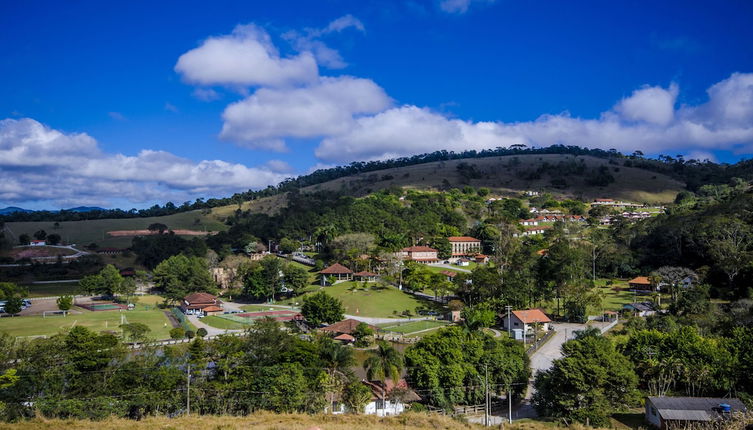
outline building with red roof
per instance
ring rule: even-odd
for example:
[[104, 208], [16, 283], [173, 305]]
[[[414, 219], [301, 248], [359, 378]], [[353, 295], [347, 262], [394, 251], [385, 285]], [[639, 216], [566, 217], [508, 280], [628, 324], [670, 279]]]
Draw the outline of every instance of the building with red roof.
[[318, 272], [321, 274], [321, 285], [324, 286], [326, 285], [326, 278], [332, 276], [338, 281], [345, 281], [352, 280], [353, 276], [353, 271], [342, 265], [338, 263], [336, 263]]
[[523, 333], [527, 334], [535, 328], [538, 328], [545, 331], [549, 329], [549, 325], [552, 321], [544, 312], [539, 309], [530, 309], [526, 310], [516, 310], [512, 311], [508, 319], [508, 315], [503, 315], [502, 318], [503, 327], [506, 329], [522, 329]]
[[404, 259], [418, 262], [423, 263], [435, 263], [439, 261], [438, 256], [438, 252], [436, 249], [426, 246], [410, 246], [402, 249], [398, 254], [400, 256]]
[[353, 275], [355, 280], [357, 281], [368, 282], [374, 282], [377, 280], [378, 274], [367, 271], [360, 271], [362, 272], [358, 272]]
[[[223, 304], [217, 297], [211, 294], [203, 292], [195, 292], [185, 296], [181, 304], [181, 310], [186, 314], [190, 315], [201, 314], [206, 315], [220, 313], [223, 311]], [[210, 312], [206, 312], [208, 308]]]
[[447, 237], [452, 247], [452, 257], [460, 257], [473, 255], [481, 251], [481, 240], [467, 236], [455, 236], [451, 237]]

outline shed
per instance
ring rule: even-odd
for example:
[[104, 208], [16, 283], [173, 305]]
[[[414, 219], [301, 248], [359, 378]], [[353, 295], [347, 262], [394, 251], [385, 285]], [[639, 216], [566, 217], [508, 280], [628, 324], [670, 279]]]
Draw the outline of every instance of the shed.
[[671, 427], [684, 427], [689, 425], [714, 421], [728, 419], [735, 413], [745, 412], [746, 408], [742, 402], [736, 398], [679, 397], [647, 397], [645, 404], [645, 416], [647, 421], [657, 428], [664, 429]]

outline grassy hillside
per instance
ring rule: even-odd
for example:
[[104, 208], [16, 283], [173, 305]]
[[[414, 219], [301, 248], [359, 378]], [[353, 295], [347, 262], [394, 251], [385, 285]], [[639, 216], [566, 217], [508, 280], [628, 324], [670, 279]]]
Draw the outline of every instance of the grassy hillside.
[[55, 228], [52, 221], [38, 222], [10, 222], [5, 224], [6, 235], [15, 240], [23, 233], [30, 235], [39, 230], [44, 230], [49, 234], [53, 233], [59, 234], [66, 243], [73, 243], [83, 246], [96, 242], [100, 247], [129, 247], [133, 237], [111, 237], [107, 235], [107, 231], [124, 230], [135, 230], [146, 229], [151, 223], [162, 223], [173, 229], [181, 229], [205, 231], [221, 231], [228, 227], [222, 223], [222, 219], [238, 208], [236, 206], [215, 208], [210, 213], [206, 214], [198, 210], [161, 217], [93, 220], [60, 222], [59, 228]]
[[[524, 155], [442, 161], [365, 173], [346, 177], [304, 188], [302, 192], [321, 191], [337, 191], [359, 196], [393, 186], [422, 190], [440, 190], [446, 186], [445, 179], [451, 187], [460, 188], [466, 185], [489, 188], [495, 195], [512, 196], [526, 190], [546, 191], [560, 197], [590, 199], [606, 197], [642, 203], [668, 203], [673, 201], [677, 193], [684, 189], [684, 184], [668, 176], [637, 168], [609, 164], [609, 160], [588, 156], [576, 156], [564, 154], [546, 154], [542, 155]], [[583, 163], [589, 170], [607, 166], [616, 181], [604, 187], [586, 185], [584, 176], [576, 175], [563, 176], [567, 187], [559, 188], [552, 186], [553, 175], [544, 172], [539, 179], [529, 179], [532, 173], [546, 163], [556, 165], [561, 162]], [[249, 208], [254, 212], [273, 214], [286, 204], [285, 194], [255, 200], [245, 205], [243, 209]], [[475, 165], [481, 177], [465, 181], [456, 167], [461, 163]]]
[[[346, 177], [304, 188], [302, 192], [325, 191], [335, 191], [357, 196], [362, 196], [378, 190], [394, 186], [422, 190], [438, 190], [450, 187], [461, 188], [466, 185], [477, 187], [488, 187], [494, 195], [511, 196], [526, 190], [550, 191], [554, 196], [588, 199], [607, 197], [637, 202], [660, 203], [672, 202], [685, 185], [668, 176], [637, 168], [612, 165], [605, 159], [588, 156], [579, 156], [556, 154], [540, 155], [524, 155], [443, 161], [383, 170]], [[6, 222], [6, 230], [11, 238], [16, 238], [22, 233], [31, 234], [40, 229], [61, 235], [65, 242], [85, 245], [93, 242], [102, 247], [125, 247], [131, 244], [132, 237], [109, 237], [106, 231], [146, 229], [148, 225], [157, 222], [163, 223], [173, 229], [217, 231], [227, 229], [222, 220], [238, 209], [238, 205], [230, 205], [212, 209], [208, 214], [201, 211], [193, 211], [162, 217], [61, 222], [59, 229], [53, 229], [53, 222]], [[604, 187], [586, 185], [583, 175], [567, 175], [560, 177], [566, 184], [561, 188], [553, 187], [551, 180], [562, 169], [550, 168], [534, 180], [532, 174], [545, 163], [555, 167], [558, 163], [582, 163], [590, 170], [606, 165], [616, 181]], [[240, 208], [254, 212], [273, 214], [286, 205], [286, 195], [282, 194], [244, 203]], [[463, 162], [474, 166], [480, 177], [467, 180], [460, 175], [457, 166]]]

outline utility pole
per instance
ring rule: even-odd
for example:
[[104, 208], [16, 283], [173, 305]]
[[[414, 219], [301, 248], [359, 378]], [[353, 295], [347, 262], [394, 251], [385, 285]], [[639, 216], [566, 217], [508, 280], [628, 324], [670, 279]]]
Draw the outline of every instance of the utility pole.
[[509, 383], [507, 388], [508, 406], [508, 421], [511, 425], [512, 421], [512, 401], [511, 390], [511, 386]]
[[485, 426], [489, 426], [489, 414], [490, 410], [489, 403], [488, 377], [488, 365], [489, 364], [485, 363], [485, 403], [484, 424]]
[[187, 396], [186, 403], [186, 416], [190, 416], [190, 394], [191, 372], [191, 364], [188, 364], [187, 375], [187, 393], [186, 391]]
[[505, 307], [507, 312], [507, 316], [508, 322], [507, 324], [508, 328], [508, 336], [511, 337], [511, 312], [512, 306], [510, 305], [506, 305]]

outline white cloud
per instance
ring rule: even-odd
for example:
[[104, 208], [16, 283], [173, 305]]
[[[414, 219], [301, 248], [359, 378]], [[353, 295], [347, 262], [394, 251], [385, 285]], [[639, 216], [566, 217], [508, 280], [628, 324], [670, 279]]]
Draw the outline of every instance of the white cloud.
[[348, 77], [322, 78], [318, 84], [302, 88], [282, 89], [261, 88], [245, 99], [227, 106], [223, 114], [224, 123], [221, 134], [221, 138], [237, 142], [248, 147], [281, 151], [285, 150], [284, 138], [310, 138], [345, 133], [352, 125], [354, 115], [378, 113], [388, 107], [391, 101], [382, 89], [371, 80]]
[[468, 11], [472, 4], [477, 3], [492, 3], [497, 0], [440, 0], [439, 5], [440, 9], [445, 12], [450, 13], [462, 14]]
[[120, 198], [134, 203], [171, 200], [175, 201], [192, 200], [201, 195], [223, 196], [253, 188], [259, 188], [279, 182], [286, 176], [267, 168], [252, 168], [239, 164], [216, 160], [192, 161], [164, 151], [143, 150], [135, 156], [103, 153], [94, 138], [82, 133], [68, 134], [49, 128], [31, 118], [0, 120], [0, 201], [19, 202], [37, 200], [55, 201], [61, 204], [100, 202]]
[[118, 112], [113, 112], [115, 111], [111, 112], [108, 112], [108, 116], [109, 116], [113, 119], [119, 121], [126, 121], [127, 119], [124, 115]]
[[674, 119], [675, 101], [679, 90], [677, 84], [672, 84], [668, 90], [660, 87], [645, 87], [634, 91], [631, 96], [622, 100], [615, 106], [615, 110], [621, 114], [623, 118], [630, 120], [647, 122], [660, 125], [665, 125], [669, 123]]
[[288, 163], [282, 160], [273, 159], [268, 161], [264, 164], [264, 167], [275, 173], [284, 173], [288, 174], [293, 173], [295, 169]]
[[230, 35], [211, 37], [204, 41], [200, 46], [185, 53], [179, 57], [175, 70], [182, 75], [187, 82], [202, 85], [251, 86], [285, 86], [316, 81], [318, 74], [316, 61], [311, 53], [303, 52], [298, 55], [283, 59], [272, 43], [268, 33], [257, 25], [250, 24], [237, 26]]
[[365, 28], [362, 22], [357, 18], [349, 14], [331, 21], [328, 25], [323, 28], [306, 28], [302, 32], [296, 31], [289, 31], [281, 36], [290, 42], [297, 51], [304, 52], [311, 52], [316, 59], [318, 64], [331, 69], [340, 69], [346, 67], [347, 63], [343, 59], [338, 51], [328, 46], [320, 39], [325, 36], [334, 33], [338, 33], [351, 28], [365, 33]]
[[629, 152], [636, 150], [654, 154], [664, 151], [705, 151], [718, 149], [753, 151], [753, 74], [734, 74], [728, 78], [714, 85], [708, 90], [709, 101], [700, 105], [673, 107], [679, 89], [673, 84], [667, 89], [648, 87], [637, 90], [629, 97], [618, 102], [613, 109], [606, 111], [597, 119], [574, 118], [566, 114], [544, 115], [534, 121], [513, 123], [493, 122], [473, 122], [447, 118], [443, 115], [413, 106], [393, 108], [372, 116], [357, 118], [356, 125], [346, 132], [324, 138], [315, 153], [319, 159], [328, 162], [342, 162], [391, 158], [443, 149], [457, 151], [508, 146], [515, 143], [540, 146], [560, 144], [619, 150]]

